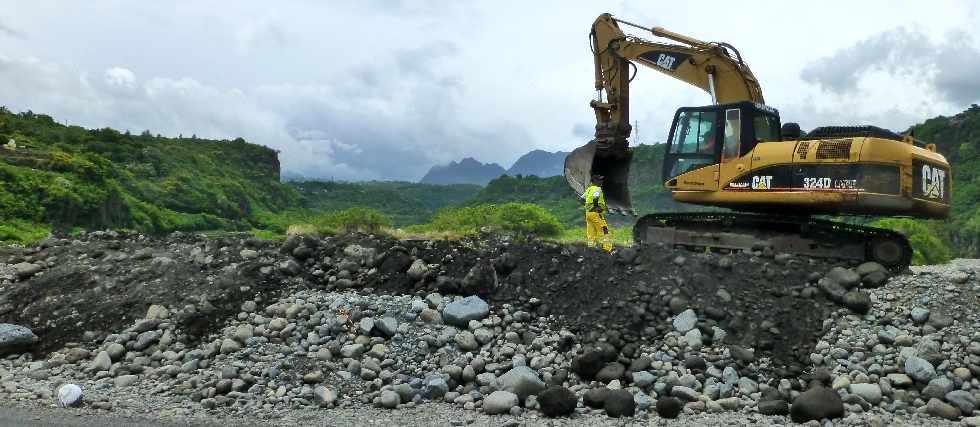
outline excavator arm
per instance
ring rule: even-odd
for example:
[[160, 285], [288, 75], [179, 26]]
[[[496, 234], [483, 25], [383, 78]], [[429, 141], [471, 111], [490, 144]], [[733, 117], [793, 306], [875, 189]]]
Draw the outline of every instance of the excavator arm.
[[[702, 89], [710, 94], [714, 103], [749, 101], [765, 104], [760, 85], [735, 48], [726, 43], [705, 42], [657, 27], [647, 28], [603, 14], [596, 19], [590, 32], [590, 42], [594, 58], [597, 99], [590, 102], [596, 116], [595, 139], [571, 154], [566, 160], [565, 175], [568, 182], [579, 194], [587, 185], [592, 174], [604, 175], [606, 198], [611, 210], [632, 213], [627, 184], [630, 156], [628, 138], [632, 131], [629, 118], [629, 84], [635, 74], [635, 64], [640, 64]], [[670, 40], [676, 43], [660, 43], [626, 35], [620, 28], [619, 23], [648, 31], [655, 36]]]

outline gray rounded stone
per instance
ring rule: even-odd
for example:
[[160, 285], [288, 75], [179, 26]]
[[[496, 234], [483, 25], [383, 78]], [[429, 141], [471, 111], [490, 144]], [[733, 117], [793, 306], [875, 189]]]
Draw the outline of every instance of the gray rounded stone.
[[455, 301], [447, 305], [442, 313], [442, 318], [445, 323], [463, 328], [467, 327], [470, 320], [481, 320], [489, 315], [489, 306], [484, 300], [477, 296], [470, 296], [459, 300]]
[[930, 362], [916, 356], [907, 357], [904, 367], [904, 372], [917, 382], [927, 383], [936, 377], [936, 372], [934, 367]]
[[687, 309], [676, 316], [672, 322], [675, 330], [681, 333], [686, 333], [695, 328], [698, 319], [696, 313], [691, 309]]
[[517, 394], [507, 391], [498, 390], [491, 393], [491, 394], [484, 398], [483, 405], [484, 412], [491, 415], [510, 413], [511, 408], [513, 408], [519, 405], [519, 399]]
[[401, 402], [399, 394], [390, 390], [386, 390], [381, 392], [380, 399], [380, 403], [383, 408], [389, 409], [393, 409], [397, 407]]

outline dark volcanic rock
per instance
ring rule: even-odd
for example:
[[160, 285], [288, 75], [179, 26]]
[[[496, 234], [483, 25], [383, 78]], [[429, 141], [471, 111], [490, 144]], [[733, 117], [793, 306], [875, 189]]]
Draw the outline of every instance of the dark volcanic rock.
[[589, 389], [583, 396], [583, 402], [585, 405], [595, 409], [599, 409], [603, 408], [611, 390], [605, 387]]
[[602, 382], [607, 383], [613, 380], [622, 378], [626, 369], [621, 363], [616, 362], [605, 365], [595, 376], [595, 379]]
[[557, 417], [571, 415], [574, 411], [577, 405], [577, 397], [574, 392], [564, 387], [557, 386], [553, 386], [540, 393], [537, 397], [541, 412], [548, 417]]
[[831, 389], [824, 386], [815, 380], [811, 382], [810, 388], [798, 396], [791, 406], [791, 417], [794, 422], [801, 423], [811, 420], [832, 419], [844, 417], [844, 408], [843, 403], [838, 394]]
[[871, 300], [870, 295], [866, 292], [857, 290], [853, 290], [846, 293], [843, 297], [842, 305], [843, 305], [857, 314], [866, 314], [870, 311], [871, 305]]
[[884, 271], [877, 271], [870, 273], [862, 278], [862, 283], [863, 287], [868, 288], [877, 288], [883, 285], [887, 282], [888, 278], [888, 274]]
[[604, 402], [604, 408], [607, 415], [612, 417], [633, 416], [635, 413], [635, 407], [636, 405], [632, 394], [626, 390], [619, 389], [617, 390], [610, 391]]
[[646, 370], [651, 367], [652, 363], [652, 359], [645, 356], [641, 356], [631, 361], [628, 371], [633, 372], [637, 372]]
[[402, 273], [406, 271], [413, 262], [410, 256], [405, 252], [398, 250], [391, 250], [384, 258], [380, 266], [380, 271], [385, 274]]
[[758, 404], [758, 409], [761, 414], [768, 415], [789, 415], [790, 409], [788, 403], [782, 400], [769, 400], [767, 401], [763, 401]]
[[831, 300], [837, 302], [842, 302], [845, 294], [847, 293], [847, 289], [835, 281], [824, 278], [819, 281], [818, 284], [819, 289]]
[[707, 364], [705, 360], [701, 357], [692, 355], [685, 358], [684, 362], [684, 366], [689, 369], [703, 371], [707, 369]]
[[676, 418], [680, 413], [683, 408], [683, 404], [679, 399], [672, 397], [662, 397], [656, 401], [655, 409], [660, 417], [669, 419]]
[[462, 280], [461, 285], [461, 291], [467, 295], [478, 295], [485, 296], [491, 294], [498, 287], [498, 279], [496, 270], [489, 263], [483, 262], [473, 266]]
[[606, 363], [616, 360], [617, 356], [615, 348], [607, 343], [601, 343], [572, 360], [571, 367], [572, 371], [579, 375], [580, 378], [590, 380], [596, 379], [596, 375], [605, 367]]

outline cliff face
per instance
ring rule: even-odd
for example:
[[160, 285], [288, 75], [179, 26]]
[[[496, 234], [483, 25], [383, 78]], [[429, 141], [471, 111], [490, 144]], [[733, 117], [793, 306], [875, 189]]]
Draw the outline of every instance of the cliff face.
[[[197, 138], [169, 138], [152, 135], [149, 131], [137, 135], [108, 128], [90, 129], [59, 124], [49, 116], [28, 112], [16, 113], [0, 108], [0, 141], [4, 142], [0, 155], [0, 224], [18, 223], [67, 230], [75, 227], [98, 228], [130, 228], [148, 232], [167, 232], [177, 230], [244, 229], [251, 227], [257, 213], [279, 210], [298, 205], [298, 196], [292, 188], [280, 183], [280, 165], [277, 152], [267, 147], [249, 143], [240, 138], [232, 140], [212, 140]], [[8, 240], [0, 229], [0, 241]]]

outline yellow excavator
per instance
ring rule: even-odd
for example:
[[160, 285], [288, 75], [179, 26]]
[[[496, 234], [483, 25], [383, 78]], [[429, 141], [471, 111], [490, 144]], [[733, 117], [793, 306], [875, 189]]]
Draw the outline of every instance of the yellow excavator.
[[[596, 99], [591, 102], [596, 117], [595, 138], [566, 157], [564, 176], [569, 185], [581, 195], [593, 175], [605, 176], [604, 191], [610, 212], [634, 214], [627, 184], [632, 153], [628, 140], [632, 132], [629, 117], [629, 85], [639, 64], [705, 90], [711, 97], [712, 105], [677, 109], [670, 129], [663, 161], [663, 181], [675, 201], [731, 209], [726, 211], [650, 214], [639, 218], [633, 227], [634, 241], [638, 244], [661, 243], [669, 246], [737, 250], [767, 250], [810, 256], [877, 262], [895, 271], [909, 266], [913, 249], [902, 234], [889, 230], [820, 219], [812, 215], [854, 215], [944, 218], [950, 209], [951, 177], [948, 161], [931, 145], [875, 126], [827, 126], [803, 133], [797, 123], [781, 123], [778, 110], [765, 105], [760, 85], [737, 49], [725, 42], [705, 42], [657, 27], [648, 28], [603, 14], [596, 19], [589, 34], [594, 58]], [[619, 24], [640, 29], [675, 43], [655, 42], [624, 34]]]

